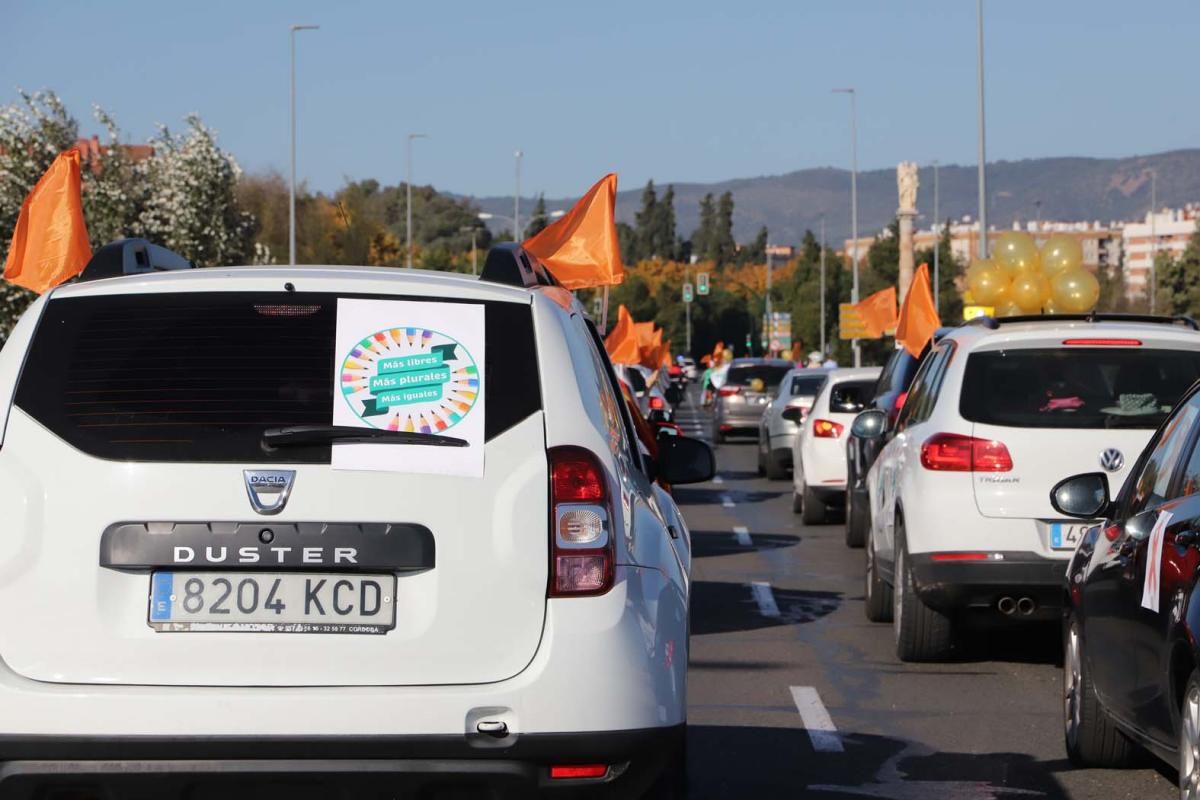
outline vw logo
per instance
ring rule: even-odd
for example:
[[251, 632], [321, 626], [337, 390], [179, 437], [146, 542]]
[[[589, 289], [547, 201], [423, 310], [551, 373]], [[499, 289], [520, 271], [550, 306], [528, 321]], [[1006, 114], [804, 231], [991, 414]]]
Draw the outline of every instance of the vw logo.
[[1113, 448], [1107, 448], [1102, 453], [1100, 457], [1100, 464], [1105, 471], [1112, 472], [1117, 472], [1124, 466], [1124, 457], [1120, 450]]

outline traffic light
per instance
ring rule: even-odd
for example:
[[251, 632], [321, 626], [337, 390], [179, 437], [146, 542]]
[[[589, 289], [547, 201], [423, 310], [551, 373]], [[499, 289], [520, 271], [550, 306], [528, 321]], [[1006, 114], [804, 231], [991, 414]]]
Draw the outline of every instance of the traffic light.
[[692, 303], [694, 298], [693, 291], [693, 287], [691, 283], [684, 283], [682, 289], [682, 299], [684, 303]]
[[705, 271], [697, 274], [696, 290], [698, 295], [705, 296], [709, 294], [709, 275]]

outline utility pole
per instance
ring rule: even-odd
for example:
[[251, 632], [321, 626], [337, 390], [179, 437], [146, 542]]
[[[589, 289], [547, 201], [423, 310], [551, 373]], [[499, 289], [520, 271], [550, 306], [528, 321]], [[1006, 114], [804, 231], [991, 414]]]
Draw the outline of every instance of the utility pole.
[[513, 232], [513, 236], [514, 242], [520, 242], [520, 196], [521, 164], [521, 160], [523, 156], [523, 152], [519, 149], [515, 151], [516, 175], [516, 179], [514, 199]]
[[[689, 357], [691, 357], [692, 343], [692, 329], [690, 315], [691, 302], [685, 302], [686, 349]], [[685, 265], [685, 285], [691, 283], [690, 276], [690, 265]]]
[[939, 213], [939, 163], [936, 159], [933, 163], [934, 177], [934, 199], [933, 203], [934, 227], [935, 236], [933, 258], [933, 297], [935, 304], [935, 309], [940, 315], [940, 289], [939, 254], [942, 235], [941, 224]]
[[765, 247], [766, 271], [766, 291], [765, 302], [766, 324], [765, 337], [767, 341], [766, 355], [771, 355], [771, 347], [773, 328], [772, 305], [771, 293], [772, 291], [772, 262], [769, 241]]
[[978, 247], [978, 258], [987, 259], [989, 250], [987, 216], [986, 173], [985, 101], [984, 96], [984, 45], [983, 22], [983, 0], [977, 0], [977, 97], [978, 107], [977, 111], [978, 123], [978, 212], [980, 231]]
[[413, 268], [412, 212], [412, 143], [415, 138], [428, 138], [426, 134], [411, 133], [407, 135], [406, 146], [406, 267]]
[[825, 215], [821, 213], [820, 222], [821, 237], [820, 242], [820, 284], [819, 288], [820, 296], [820, 346], [823, 357], [828, 357], [826, 337], [826, 275], [825, 252]]
[[[833, 89], [834, 93], [842, 93], [849, 94], [851, 99], [851, 151], [852, 159], [851, 182], [851, 216], [852, 238], [852, 280], [851, 303], [859, 303], [859, 268], [858, 247], [859, 249], [857, 222], [858, 211], [857, 198], [857, 121], [856, 88]], [[859, 340], [855, 339], [853, 343], [854, 363], [856, 367], [861, 367], [861, 352]]]
[[1152, 194], [1150, 223], [1151, 227], [1150, 294], [1150, 314], [1156, 313], [1157, 277], [1156, 251], [1157, 247], [1156, 222], [1157, 209], [1156, 186], [1156, 170], [1151, 170], [1151, 184]]
[[478, 226], [465, 226], [460, 228], [460, 233], [469, 233], [471, 236], [471, 255], [472, 275], [477, 275], [477, 235], [479, 230]]
[[296, 262], [296, 101], [295, 78], [295, 35], [297, 31], [319, 29], [317, 25], [300, 25], [294, 24], [289, 27], [290, 49], [290, 171], [289, 194], [289, 266], [295, 266]]

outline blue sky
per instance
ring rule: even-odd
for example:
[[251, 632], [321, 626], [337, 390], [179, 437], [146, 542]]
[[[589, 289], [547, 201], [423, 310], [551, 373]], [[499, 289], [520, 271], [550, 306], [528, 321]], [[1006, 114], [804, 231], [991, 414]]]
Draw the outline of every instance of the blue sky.
[[[861, 169], [891, 166], [901, 160], [975, 163], [975, 3], [970, 0], [648, 0], [475, 2], [471, 0], [288, 2], [206, 0], [188, 3], [113, 0], [94, 3], [0, 1], [0, 102], [13, 102], [17, 89], [56, 89], [89, 133], [97, 130], [89, 108], [97, 103], [114, 114], [129, 140], [144, 141], [162, 122], [178, 127], [186, 113], [198, 112], [248, 171], [288, 167], [287, 24], [296, 22], [321, 24], [298, 41], [299, 174], [320, 190], [335, 190], [345, 178], [404, 179], [404, 134], [423, 131], [432, 137], [416, 143], [414, 181], [476, 196], [512, 193], [515, 148], [524, 150], [523, 190], [555, 196], [577, 196], [603, 172], [617, 170], [626, 189], [646, 182], [705, 181], [773, 174], [814, 166], [848, 166], [848, 98], [828, 93], [835, 85], [858, 87]], [[1200, 28], [1200, 4], [1192, 0], [986, 0], [988, 160], [1058, 155], [1119, 156], [1198, 146], [1200, 107], [1195, 101], [1194, 37]]]

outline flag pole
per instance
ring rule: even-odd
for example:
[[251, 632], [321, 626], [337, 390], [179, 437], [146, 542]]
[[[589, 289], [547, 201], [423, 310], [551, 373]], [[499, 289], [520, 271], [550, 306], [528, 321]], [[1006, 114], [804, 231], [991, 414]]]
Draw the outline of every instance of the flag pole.
[[600, 328], [602, 334], [607, 334], [607, 320], [609, 300], [609, 285], [605, 285], [603, 295], [603, 305], [601, 315], [601, 323]]

